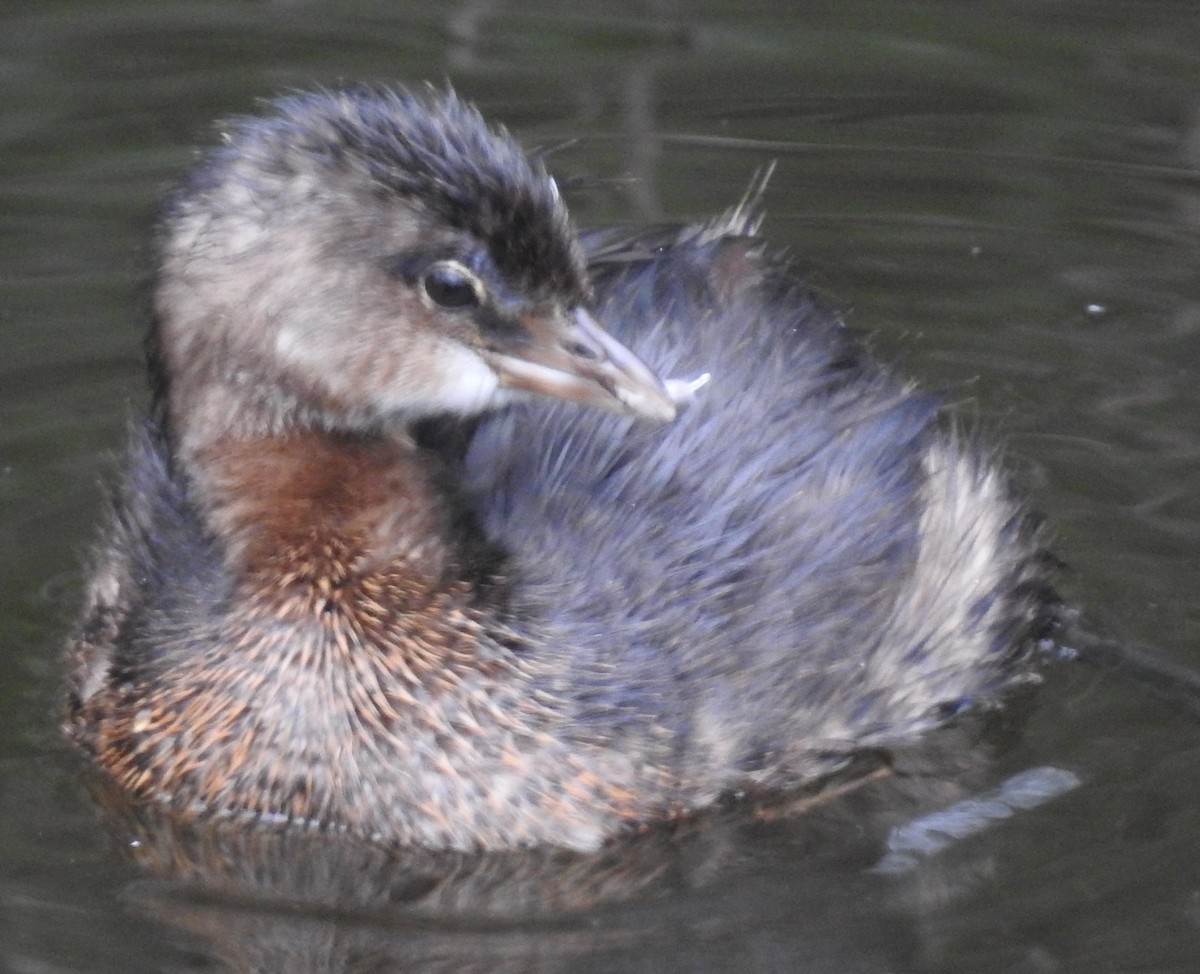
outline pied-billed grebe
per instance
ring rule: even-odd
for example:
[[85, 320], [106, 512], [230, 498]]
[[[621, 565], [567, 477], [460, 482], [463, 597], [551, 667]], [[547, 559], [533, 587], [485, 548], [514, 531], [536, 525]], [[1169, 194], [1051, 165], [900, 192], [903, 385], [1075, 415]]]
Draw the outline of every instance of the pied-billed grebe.
[[[752, 206], [680, 232], [575, 235], [551, 177], [451, 93], [355, 89], [282, 98], [265, 117], [235, 122], [169, 203], [161, 223], [151, 354], [153, 409], [133, 440], [71, 654], [68, 734], [130, 794], [195, 812], [304, 823], [395, 842], [445, 848], [496, 848], [544, 842], [591, 849], [627, 826], [680, 815], [739, 789], [792, 787], [834, 769], [857, 750], [899, 743], [1009, 686], [1051, 615], [1038, 542], [993, 464], [969, 441], [939, 428], [935, 398], [915, 393], [871, 361], [835, 318], [756, 238]], [[711, 382], [676, 414], [672, 393], [638, 358], [662, 375], [711, 375]], [[542, 401], [517, 402], [525, 390], [610, 409], [610, 414]]]

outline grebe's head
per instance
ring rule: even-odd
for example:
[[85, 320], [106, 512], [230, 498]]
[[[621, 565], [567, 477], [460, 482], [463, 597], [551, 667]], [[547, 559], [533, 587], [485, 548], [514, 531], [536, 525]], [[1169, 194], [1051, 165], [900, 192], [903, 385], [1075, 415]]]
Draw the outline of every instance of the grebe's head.
[[174, 198], [161, 223], [154, 348], [172, 426], [185, 443], [202, 429], [252, 434], [304, 426], [351, 430], [381, 428], [440, 413], [469, 415], [496, 406], [517, 392], [538, 392], [659, 420], [671, 419], [676, 409], [659, 378], [597, 326], [588, 311], [590, 288], [582, 255], [554, 181], [502, 131], [494, 130], [453, 93], [358, 89], [283, 97], [266, 116], [235, 121]]

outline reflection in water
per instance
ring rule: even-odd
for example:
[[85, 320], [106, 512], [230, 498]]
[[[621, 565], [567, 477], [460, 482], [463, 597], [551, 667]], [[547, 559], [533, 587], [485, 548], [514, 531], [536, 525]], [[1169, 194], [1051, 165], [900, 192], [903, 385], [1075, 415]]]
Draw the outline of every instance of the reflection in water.
[[[305, 831], [183, 819], [157, 807], [132, 804], [97, 774], [88, 779], [91, 792], [144, 878], [128, 888], [125, 899], [132, 909], [190, 937], [195, 948], [232, 971], [352, 972], [381, 970], [428, 971], [573, 971], [582, 959], [616, 951], [643, 951], [660, 936], [671, 913], [671, 899], [686, 890], [692, 897], [717, 888], [722, 877], [752, 859], [757, 833], [787, 811], [783, 806], [740, 807], [616, 842], [594, 856], [547, 848], [483, 855], [390, 849], [340, 836]], [[881, 778], [861, 767], [828, 791], [829, 805], [816, 792], [797, 799], [804, 809], [832, 807], [860, 788], [868, 792]], [[762, 911], [755, 908], [729, 909], [705, 921], [710, 929], [751, 931], [750, 915], [763, 921]], [[776, 903], [776, 908], [793, 923], [793, 903]], [[674, 923], [664, 935], [675, 937]]]
[[[127, 887], [123, 899], [131, 910], [186, 938], [187, 945], [231, 972], [276, 971], [340, 974], [370, 971], [579, 971], [623, 957], [657, 956], [776, 955], [791, 965], [801, 960], [817, 970], [886, 971], [917, 945], [930, 904], [970, 896], [995, 870], [968, 846], [924, 863], [912, 859], [903, 878], [881, 876], [872, 869], [886, 850], [885, 835], [919, 812], [948, 805], [964, 796], [963, 783], [990, 780], [988, 754], [1007, 743], [1020, 719], [1011, 712], [935, 734], [921, 746], [887, 759], [872, 756], [823, 786], [782, 801], [742, 801], [698, 818], [616, 841], [594, 856], [547, 848], [486, 855], [390, 849], [336, 835], [223, 821], [199, 822], [151, 805], [135, 805], [96, 773], [87, 779], [92, 795], [141, 877]], [[743, 896], [732, 900], [725, 894], [731, 883], [742, 884]]]

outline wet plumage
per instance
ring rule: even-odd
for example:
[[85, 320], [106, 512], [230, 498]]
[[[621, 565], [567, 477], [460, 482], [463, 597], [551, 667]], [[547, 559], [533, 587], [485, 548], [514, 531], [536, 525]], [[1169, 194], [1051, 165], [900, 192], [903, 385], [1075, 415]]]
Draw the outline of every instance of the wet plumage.
[[[237, 122], [168, 206], [160, 234], [151, 419], [135, 431], [71, 660], [69, 734], [131, 793], [196, 812], [291, 820], [401, 843], [460, 848], [552, 843], [590, 849], [625, 828], [693, 811], [732, 791], [793, 787], [835, 769], [858, 750], [902, 743], [965, 707], [993, 702], [1022, 674], [1028, 649], [1054, 622], [1039, 540], [990, 455], [938, 419], [938, 403], [876, 366], [830, 311], [759, 239], [752, 205], [683, 231], [574, 233], [551, 179], [452, 95], [356, 90], [285, 98], [268, 117]], [[652, 376], [712, 376], [670, 423], [672, 391]], [[592, 330], [593, 314], [621, 346]]]

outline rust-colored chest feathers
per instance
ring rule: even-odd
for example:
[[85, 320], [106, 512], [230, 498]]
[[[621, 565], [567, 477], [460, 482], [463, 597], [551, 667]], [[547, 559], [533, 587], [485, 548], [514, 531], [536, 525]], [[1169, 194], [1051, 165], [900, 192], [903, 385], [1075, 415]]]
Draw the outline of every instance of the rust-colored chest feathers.
[[[198, 465], [193, 498], [210, 530], [222, 540], [226, 592], [190, 630], [149, 631], [156, 662], [128, 667], [123, 677], [86, 702], [75, 722], [88, 730], [81, 738], [120, 783], [134, 793], [194, 808], [301, 821], [371, 833], [380, 800], [405, 804], [399, 817], [423, 816], [431, 844], [460, 844], [446, 818], [423, 794], [485, 789], [501, 767], [510, 775], [528, 769], [538, 751], [559, 746], [543, 731], [549, 713], [519, 692], [527, 677], [504, 634], [502, 580], [489, 575], [470, 579], [461, 561], [480, 552], [451, 495], [438, 487], [439, 464], [404, 438], [355, 438], [312, 433], [241, 443], [214, 443]], [[611, 813], [612, 799], [585, 789], [588, 802]], [[486, 620], [481, 619], [480, 589], [486, 589]]]
[[356, 438], [307, 433], [254, 442], [215, 443], [199, 459], [203, 475], [196, 483], [199, 501], [215, 531], [224, 539], [226, 566], [241, 595], [282, 621], [323, 620], [324, 625], [359, 631], [366, 642], [386, 647], [406, 618], [453, 590], [462, 595], [451, 502], [436, 486], [437, 464], [409, 443], [388, 438]]

